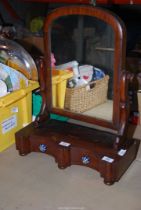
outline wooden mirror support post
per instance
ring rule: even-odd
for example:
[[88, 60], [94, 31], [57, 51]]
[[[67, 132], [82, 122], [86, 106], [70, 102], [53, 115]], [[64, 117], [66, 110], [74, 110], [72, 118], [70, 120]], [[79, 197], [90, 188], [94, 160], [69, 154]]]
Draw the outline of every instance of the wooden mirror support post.
[[[44, 59], [40, 59], [39, 65], [40, 81], [40, 89], [42, 97], [42, 105], [41, 110], [35, 121], [25, 127], [16, 133], [16, 148], [22, 156], [26, 155], [31, 152], [39, 152], [53, 156], [60, 169], [64, 169], [72, 165], [80, 165], [89, 167], [98, 171], [103, 178], [105, 184], [110, 185], [119, 180], [124, 173], [136, 157], [139, 145], [139, 141], [128, 136], [128, 120], [129, 114], [128, 91], [128, 79], [129, 75], [124, 71], [125, 47], [125, 33], [124, 28], [117, 18], [112, 14], [102, 9], [90, 6], [71, 6], [67, 7], [59, 8], [49, 14], [45, 21], [44, 33], [45, 47], [45, 55]], [[113, 120], [110, 122], [92, 117], [57, 108], [52, 106], [52, 97], [51, 80], [52, 76], [51, 71], [51, 44], [50, 35], [52, 22], [63, 15], [86, 15], [95, 17], [106, 22], [111, 25], [115, 33], [115, 44], [114, 67], [114, 86], [113, 88], [114, 92], [113, 105]], [[99, 129], [62, 121], [51, 119], [51, 114], [53, 113], [68, 117], [72, 119], [102, 127], [104, 129]]]

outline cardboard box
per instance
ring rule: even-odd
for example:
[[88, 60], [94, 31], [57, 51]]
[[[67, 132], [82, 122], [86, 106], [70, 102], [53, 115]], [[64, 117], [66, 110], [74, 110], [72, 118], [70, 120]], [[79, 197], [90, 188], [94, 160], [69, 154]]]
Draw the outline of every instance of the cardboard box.
[[38, 52], [39, 53], [44, 54], [44, 46], [43, 37], [35, 36], [31, 36], [27, 37], [21, 40], [19, 40], [19, 42], [26, 50], [32, 54], [34, 54]]

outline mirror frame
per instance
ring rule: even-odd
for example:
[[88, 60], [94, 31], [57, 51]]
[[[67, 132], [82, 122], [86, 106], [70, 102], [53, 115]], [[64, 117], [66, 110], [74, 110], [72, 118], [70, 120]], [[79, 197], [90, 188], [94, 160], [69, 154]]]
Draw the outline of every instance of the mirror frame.
[[[45, 52], [44, 56], [45, 64], [45, 71], [43, 72], [44, 86], [41, 91], [45, 93], [44, 94], [41, 114], [42, 113], [52, 113], [78, 120], [88, 123], [93, 124], [114, 130], [119, 133], [123, 133], [126, 126], [127, 118], [128, 114], [127, 107], [127, 82], [125, 71], [125, 67], [126, 45], [126, 30], [124, 25], [120, 18], [119, 18], [114, 14], [104, 9], [96, 7], [90, 6], [66, 6], [55, 9], [50, 13], [49, 13], [45, 19], [44, 30], [44, 46]], [[53, 22], [60, 17], [69, 15], [81, 15], [92, 16], [97, 18], [105, 22], [111, 26], [115, 34], [114, 42], [115, 46], [114, 57], [114, 67], [113, 90], [114, 94], [113, 99], [113, 118], [111, 122], [106, 121], [102, 119], [98, 119], [90, 116], [85, 116], [81, 114], [73, 113], [69, 111], [57, 108], [52, 107], [52, 101], [51, 72], [51, 30]]]

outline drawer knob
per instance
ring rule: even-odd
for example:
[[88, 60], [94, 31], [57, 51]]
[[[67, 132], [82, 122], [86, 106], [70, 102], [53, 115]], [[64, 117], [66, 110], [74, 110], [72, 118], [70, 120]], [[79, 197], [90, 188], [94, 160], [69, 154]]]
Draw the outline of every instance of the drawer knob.
[[45, 151], [46, 153], [47, 148], [48, 147], [44, 144], [40, 144], [39, 146], [39, 150], [44, 153]]
[[81, 159], [83, 164], [89, 164], [90, 162], [90, 157], [86, 155], [84, 157], [83, 155]]

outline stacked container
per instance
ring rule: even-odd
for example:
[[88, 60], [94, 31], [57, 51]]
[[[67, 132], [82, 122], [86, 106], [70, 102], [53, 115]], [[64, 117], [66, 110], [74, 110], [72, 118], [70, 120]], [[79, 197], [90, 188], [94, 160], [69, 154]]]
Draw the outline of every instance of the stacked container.
[[[38, 76], [36, 66], [30, 55], [19, 45], [13, 41], [2, 38], [0, 38], [1, 59], [0, 72], [4, 71], [4, 67], [14, 72], [15, 70], [14, 68], [8, 67], [8, 64], [12, 64], [12, 67], [16, 67], [17, 72], [21, 72], [21, 68], [25, 74], [22, 75], [27, 77], [28, 85], [22, 85], [21, 83], [21, 87], [16, 89], [12, 88], [14, 89], [10, 92], [9, 90], [5, 95], [0, 97], [0, 152], [4, 150], [10, 146], [15, 142], [15, 132], [16, 132], [27, 125], [32, 122], [32, 91], [40, 87], [38, 81], [34, 81], [38, 79]], [[14, 78], [16, 82], [16, 80], [18, 78]], [[9, 60], [11, 61], [13, 62], [9, 62]], [[21, 64], [21, 66], [17, 65]]]

